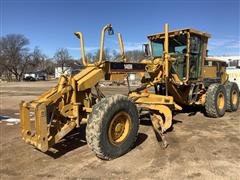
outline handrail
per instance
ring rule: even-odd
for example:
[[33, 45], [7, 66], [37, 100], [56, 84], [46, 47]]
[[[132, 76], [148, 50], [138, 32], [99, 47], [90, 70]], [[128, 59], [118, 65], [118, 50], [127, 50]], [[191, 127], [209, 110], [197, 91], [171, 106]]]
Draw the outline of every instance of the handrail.
[[165, 82], [166, 96], [168, 96], [168, 86], [169, 70], [169, 33], [168, 35], [169, 31], [169, 27], [167, 23], [165, 25], [165, 31], [164, 46], [164, 64], [165, 68], [164, 66], [165, 72], [164, 70]]
[[103, 56], [104, 44], [105, 33], [106, 31], [107, 30], [111, 28], [112, 28], [111, 24], [107, 24], [102, 30], [101, 41], [100, 52], [99, 56], [99, 60], [97, 64], [98, 64], [98, 65], [102, 63]]
[[168, 32], [169, 32], [168, 28], [169, 30], [168, 25], [166, 22], [165, 27], [165, 31], [164, 46], [164, 57], [165, 63], [164, 61], [165, 67], [165, 75], [167, 79], [169, 75], [168, 67], [169, 68], [168, 66], [169, 62], [168, 63], [169, 59], [169, 39]]
[[104, 43], [105, 34], [106, 30], [108, 30], [112, 28], [111, 24], [107, 24], [107, 25], [103, 27], [101, 37], [100, 51], [99, 58], [98, 62], [94, 64], [88, 64], [86, 61], [85, 57], [84, 44], [83, 37], [81, 32], [77, 32], [73, 33], [80, 39], [81, 52], [82, 56], [82, 64], [85, 66], [100, 66], [98, 65], [102, 64], [103, 57]]
[[120, 55], [122, 58], [124, 63], [125, 62], [127, 61], [124, 53], [124, 49], [122, 39], [122, 37], [120, 33], [118, 33], [118, 38], [120, 49]]
[[86, 66], [88, 65], [85, 58], [84, 42], [83, 39], [82, 32], [76, 32], [74, 33], [80, 40], [81, 53], [82, 57], [82, 63], [85, 67]]

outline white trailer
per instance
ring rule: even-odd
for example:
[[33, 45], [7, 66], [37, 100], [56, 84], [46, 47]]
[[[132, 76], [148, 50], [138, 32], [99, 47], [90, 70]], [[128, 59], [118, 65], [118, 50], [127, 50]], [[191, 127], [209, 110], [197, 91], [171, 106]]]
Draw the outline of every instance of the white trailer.
[[237, 83], [239, 88], [240, 88], [240, 69], [235, 67], [227, 67], [227, 71], [226, 69], [228, 76], [229, 74], [229, 81]]

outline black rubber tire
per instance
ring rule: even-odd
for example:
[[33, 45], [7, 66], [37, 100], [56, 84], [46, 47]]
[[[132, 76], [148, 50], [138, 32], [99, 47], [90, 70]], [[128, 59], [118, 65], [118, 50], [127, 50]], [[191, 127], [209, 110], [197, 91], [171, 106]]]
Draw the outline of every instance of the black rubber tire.
[[[227, 96], [227, 100], [226, 111], [231, 112], [237, 111], [237, 110], [239, 106], [239, 90], [238, 85], [234, 82], [230, 82], [228, 81], [225, 85]], [[233, 104], [232, 99], [232, 92], [235, 90], [237, 93], [238, 98], [237, 103]]]
[[[205, 111], [207, 116], [210, 117], [216, 118], [224, 116], [226, 109], [226, 91], [224, 86], [220, 84], [211, 84], [208, 88], [206, 94]], [[221, 109], [218, 108], [217, 102], [218, 94], [222, 92], [224, 96], [224, 107]]]
[[[89, 117], [88, 122], [86, 129], [86, 139], [89, 146], [96, 155], [98, 157], [105, 160], [110, 160], [119, 157], [124, 154], [128, 152], [133, 146], [137, 138], [139, 126], [139, 122], [138, 111], [136, 106], [127, 96], [121, 95], [114, 95], [106, 98], [103, 98], [100, 102], [93, 106], [93, 110]], [[127, 136], [123, 142], [117, 145], [113, 145], [110, 141], [108, 137], [108, 130], [111, 122], [113, 118], [117, 113], [122, 111], [126, 112], [130, 116], [131, 120], [131, 127]]]

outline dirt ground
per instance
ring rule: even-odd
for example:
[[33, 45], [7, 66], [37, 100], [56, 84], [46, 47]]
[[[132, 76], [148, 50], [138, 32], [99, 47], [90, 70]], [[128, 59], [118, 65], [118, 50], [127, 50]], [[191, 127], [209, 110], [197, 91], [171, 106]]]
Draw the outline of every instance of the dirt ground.
[[[216, 119], [206, 118], [203, 114], [199, 112], [195, 115], [188, 113], [177, 114], [174, 118], [173, 128], [166, 135], [169, 145], [165, 150], [160, 146], [156, 139], [149, 121], [141, 121], [138, 138], [134, 148], [127, 154], [117, 159], [110, 161], [103, 161], [97, 158], [87, 146], [85, 138], [85, 127], [83, 126], [76, 130], [66, 137], [66, 141], [58, 144], [54, 147], [55, 151], [47, 153], [43, 153], [26, 144], [21, 140], [19, 124], [13, 125], [8, 125], [0, 120], [0, 142], [1, 146], [0, 157], [0, 175], [1, 179], [218, 179], [240, 179], [240, 109], [234, 113], [228, 113], [222, 118]], [[57, 82], [34, 82], [4, 83], [0, 84], [0, 117], [6, 115], [11, 117], [18, 118], [18, 105], [21, 100], [32, 100]], [[113, 94], [126, 92], [126, 88], [119, 87], [103, 88], [103, 91], [107, 94]]]

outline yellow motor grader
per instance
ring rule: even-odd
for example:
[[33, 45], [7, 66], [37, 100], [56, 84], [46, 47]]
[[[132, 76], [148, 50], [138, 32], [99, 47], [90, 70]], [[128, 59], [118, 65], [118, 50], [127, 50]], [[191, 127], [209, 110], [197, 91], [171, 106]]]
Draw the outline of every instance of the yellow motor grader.
[[[21, 102], [20, 107], [21, 129], [21, 134], [24, 141], [33, 145], [38, 149], [44, 152], [48, 151], [53, 145], [61, 141], [69, 132], [87, 122], [86, 131], [86, 139], [89, 146], [99, 158], [109, 160], [120, 156], [128, 152], [134, 144], [138, 136], [139, 120], [140, 113], [143, 111], [148, 112], [155, 131], [162, 139], [165, 147], [167, 144], [163, 134], [172, 126], [172, 114], [176, 111], [181, 111], [183, 106], [203, 106], [208, 116], [217, 118], [223, 116], [226, 111], [236, 111], [239, 104], [239, 90], [236, 84], [228, 81], [228, 77], [225, 71], [226, 63], [218, 60], [206, 57], [208, 39], [211, 35], [192, 29], [185, 29], [168, 32], [168, 24], [165, 25], [165, 32], [148, 36], [149, 43], [142, 45], [147, 59], [140, 62], [128, 62], [124, 54], [124, 50], [121, 35], [119, 32], [118, 37], [120, 47], [121, 61], [117, 62], [111, 62], [103, 59], [104, 41], [105, 31], [109, 34], [113, 34], [113, 29], [111, 25], [107, 24], [102, 31], [99, 61], [89, 65], [85, 60], [84, 43], [81, 31], [74, 33], [80, 40], [82, 63], [86, 68], [82, 71], [74, 76], [62, 75], [59, 79], [57, 86], [48, 91], [35, 100], [30, 102]], [[141, 78], [141, 86], [133, 90], [129, 88], [129, 92], [127, 96], [119, 94], [105, 97], [100, 88], [99, 83], [101, 79], [110, 80], [118, 77], [128, 77], [128, 73], [137, 73]], [[34, 112], [35, 123], [33, 129], [30, 120], [30, 112]], [[154, 89], [154, 91], [146, 91], [146, 89]]]

